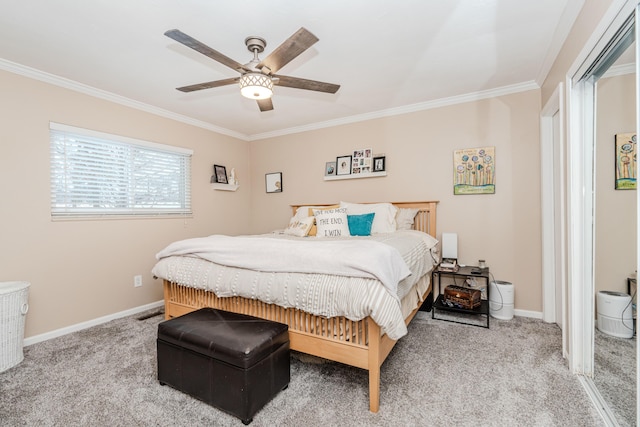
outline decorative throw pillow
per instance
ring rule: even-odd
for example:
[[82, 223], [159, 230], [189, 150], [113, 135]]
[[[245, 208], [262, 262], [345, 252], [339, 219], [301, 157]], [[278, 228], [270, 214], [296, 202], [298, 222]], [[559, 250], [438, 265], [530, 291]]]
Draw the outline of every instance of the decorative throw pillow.
[[369, 213], [375, 213], [372, 227], [371, 234], [383, 233], [387, 233], [396, 231], [396, 221], [395, 217], [398, 209], [390, 203], [381, 203], [363, 204], [344, 202], [340, 202], [340, 208], [347, 208], [347, 215], [355, 215]]
[[314, 217], [309, 217], [297, 220], [295, 216], [290, 219], [289, 226], [284, 230], [284, 234], [291, 235], [299, 237], [304, 237], [308, 235], [314, 223], [315, 219]]
[[314, 213], [316, 221], [317, 231], [317, 237], [333, 237], [350, 236], [347, 218], [346, 208], [335, 208], [333, 209], [328, 209], [322, 210], [318, 209], [314, 209]]
[[347, 220], [350, 233], [353, 236], [370, 236], [375, 213], [367, 213], [369, 214], [355, 215], [347, 215]]
[[299, 213], [302, 208], [306, 211], [308, 216], [314, 218], [314, 222], [308, 235], [311, 236], [316, 236], [317, 232], [317, 227], [315, 222], [314, 211], [315, 210], [325, 210], [337, 208], [340, 206], [338, 205], [333, 205], [329, 206], [323, 206], [325, 207], [318, 206], [300, 207], [298, 210]]
[[409, 230], [413, 228], [414, 220], [415, 217], [420, 210], [417, 208], [399, 208], [396, 216], [397, 230]]

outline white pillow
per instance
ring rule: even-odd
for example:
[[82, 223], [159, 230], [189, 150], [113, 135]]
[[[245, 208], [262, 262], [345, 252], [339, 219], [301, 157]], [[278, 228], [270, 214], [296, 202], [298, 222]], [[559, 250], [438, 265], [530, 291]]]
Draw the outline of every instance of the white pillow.
[[417, 214], [420, 210], [417, 208], [399, 208], [396, 216], [397, 230], [411, 230], [414, 223], [414, 219]]
[[316, 236], [321, 238], [324, 237], [339, 237], [350, 236], [347, 218], [347, 208], [335, 208], [333, 209], [327, 209], [323, 210], [317, 209], [313, 210], [316, 222], [317, 230]]
[[314, 223], [315, 217], [308, 217], [301, 219], [297, 219], [295, 216], [290, 219], [289, 226], [284, 230], [284, 234], [291, 235], [299, 237], [303, 237], [307, 236], [312, 227]]
[[349, 215], [356, 215], [374, 212], [375, 214], [371, 231], [371, 234], [395, 232], [397, 228], [396, 221], [396, 214], [398, 209], [390, 203], [385, 203], [363, 204], [344, 202], [340, 201], [340, 208], [346, 208]]

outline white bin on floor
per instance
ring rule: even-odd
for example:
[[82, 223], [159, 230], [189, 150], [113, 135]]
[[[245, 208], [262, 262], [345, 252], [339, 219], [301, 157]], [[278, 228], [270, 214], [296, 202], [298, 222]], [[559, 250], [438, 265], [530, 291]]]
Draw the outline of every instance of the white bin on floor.
[[514, 287], [512, 283], [503, 281], [492, 281], [490, 284], [490, 294], [489, 298], [490, 314], [493, 317], [502, 320], [511, 320], [514, 316]]
[[31, 285], [27, 282], [0, 282], [0, 372], [5, 371], [21, 362], [24, 358], [23, 349], [25, 316], [28, 310], [28, 287]]
[[609, 335], [621, 338], [633, 338], [633, 326], [631, 296], [625, 293], [610, 291], [599, 291], [597, 294], [596, 306], [597, 312], [597, 328], [602, 332]]

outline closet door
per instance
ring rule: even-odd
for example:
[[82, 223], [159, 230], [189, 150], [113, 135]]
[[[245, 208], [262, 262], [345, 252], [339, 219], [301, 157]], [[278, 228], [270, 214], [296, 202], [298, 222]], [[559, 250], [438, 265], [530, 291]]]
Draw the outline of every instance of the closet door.
[[[594, 363], [594, 351], [599, 344], [598, 338], [601, 331], [596, 330], [596, 294], [598, 290], [626, 291], [626, 278], [636, 270], [640, 259], [638, 232], [640, 227], [638, 190], [614, 190], [615, 134], [620, 133], [636, 133], [640, 125], [638, 102], [638, 67], [637, 18], [638, 0], [620, 3], [618, 13], [601, 33], [600, 39], [593, 43], [591, 51], [573, 71], [568, 93], [569, 109], [567, 161], [567, 183], [569, 228], [567, 241], [569, 254], [567, 264], [569, 280], [570, 367], [577, 374], [608, 425], [640, 425], [639, 418], [638, 344], [634, 337], [627, 347], [636, 373], [629, 376], [629, 369], [624, 377], [624, 389], [635, 390], [636, 400], [631, 405], [628, 399], [630, 392], [620, 396], [620, 387], [610, 387], [598, 377], [598, 364]], [[627, 245], [623, 253], [626, 258], [621, 267], [615, 265], [616, 259], [601, 255], [611, 251], [612, 234], [606, 227], [619, 226], [627, 230], [619, 242]], [[612, 107], [603, 107], [599, 103], [612, 94], [606, 92], [607, 86], [626, 85], [626, 89], [619, 90], [620, 104], [627, 102], [625, 110], [619, 114], [611, 114]], [[624, 209], [628, 216], [623, 221], [615, 219], [615, 210], [610, 201], [627, 198]], [[612, 70], [626, 66], [626, 75], [613, 75]], [[623, 124], [619, 121], [622, 113], [629, 114], [628, 121]], [[633, 173], [637, 176], [636, 155], [633, 155]], [[606, 218], [612, 209], [614, 219]], [[609, 152], [604, 155], [600, 148], [606, 148]], [[623, 401], [624, 408], [615, 406]], [[625, 79], [625, 84], [613, 79]], [[630, 58], [630, 64], [621, 64]], [[607, 123], [612, 128], [606, 131]], [[636, 150], [636, 141], [632, 145]]]

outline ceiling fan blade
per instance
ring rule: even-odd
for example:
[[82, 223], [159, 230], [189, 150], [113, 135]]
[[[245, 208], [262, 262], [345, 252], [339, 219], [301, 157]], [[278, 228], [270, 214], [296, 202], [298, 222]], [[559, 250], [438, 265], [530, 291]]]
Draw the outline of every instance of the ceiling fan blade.
[[239, 81], [239, 77], [235, 78], [232, 78], [220, 80], [213, 81], [191, 85], [177, 88], [177, 90], [184, 92], [189, 92], [206, 89], [228, 85], [236, 83]]
[[259, 70], [264, 67], [268, 67], [269, 71], [267, 74], [276, 72], [319, 40], [316, 36], [304, 28], [300, 28], [299, 30], [286, 40], [256, 66]]
[[263, 112], [273, 110], [273, 105], [271, 97], [266, 99], [265, 99], [256, 100], [261, 112]]
[[278, 75], [274, 75], [274, 84], [281, 86], [329, 93], [336, 93], [340, 87], [339, 85], [294, 77]]
[[250, 71], [245, 66], [191, 37], [177, 29], [173, 29], [165, 32], [164, 34], [168, 37], [194, 50], [207, 56], [212, 59], [237, 71], [244, 70]]

